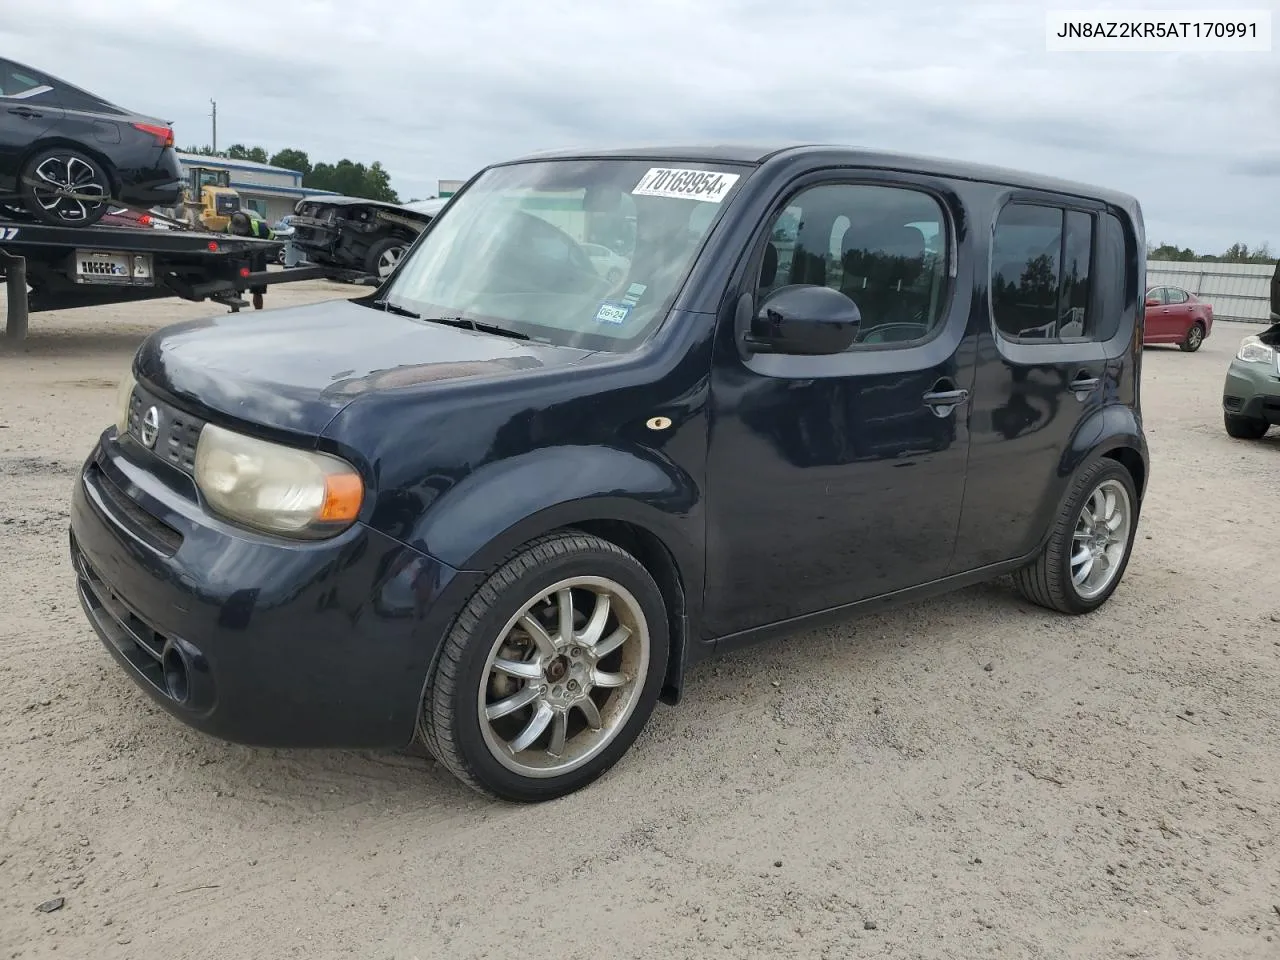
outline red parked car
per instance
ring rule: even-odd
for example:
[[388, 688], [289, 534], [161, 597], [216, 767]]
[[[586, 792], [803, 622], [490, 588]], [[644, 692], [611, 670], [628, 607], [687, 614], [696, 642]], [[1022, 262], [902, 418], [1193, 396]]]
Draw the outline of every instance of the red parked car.
[[1211, 331], [1213, 320], [1213, 306], [1183, 289], [1171, 285], [1151, 288], [1146, 295], [1144, 344], [1177, 344], [1184, 352], [1196, 352]]

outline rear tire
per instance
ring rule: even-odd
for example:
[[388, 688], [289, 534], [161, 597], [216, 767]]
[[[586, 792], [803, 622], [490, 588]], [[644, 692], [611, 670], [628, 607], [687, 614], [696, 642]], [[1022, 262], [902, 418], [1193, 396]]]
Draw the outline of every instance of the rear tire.
[[418, 725], [419, 736], [431, 754], [462, 782], [492, 797], [517, 802], [536, 802], [557, 798], [583, 788], [607, 772], [629, 749], [655, 707], [666, 670], [669, 642], [666, 609], [661, 592], [648, 571], [630, 554], [602, 538], [566, 531], [534, 540], [509, 559], [476, 591], [450, 631], [428, 681]]
[[1181, 343], [1179, 343], [1179, 349], [1185, 352], [1194, 352], [1198, 350], [1202, 344], [1204, 339], [1204, 325], [1199, 321], [1195, 321]]
[[[21, 170], [19, 189], [26, 209], [40, 221], [57, 226], [87, 227], [98, 223], [108, 211], [112, 191], [110, 175], [100, 162], [83, 152], [69, 147], [55, 147], [39, 152], [30, 158]], [[63, 187], [79, 194], [102, 196], [102, 202], [96, 203], [59, 196], [58, 191]], [[32, 186], [27, 180], [32, 180], [49, 186]]]
[[1107, 601], [1120, 583], [1128, 563], [1137, 528], [1139, 504], [1136, 486], [1128, 470], [1118, 462], [1104, 457], [1079, 470], [1072, 481], [1048, 540], [1037, 559], [1013, 575], [1019, 593], [1034, 604], [1065, 614], [1078, 615], [1094, 611]]
[[1224, 413], [1224, 426], [1227, 434], [1232, 438], [1248, 440], [1259, 440], [1267, 433], [1270, 425], [1267, 421], [1249, 417]]

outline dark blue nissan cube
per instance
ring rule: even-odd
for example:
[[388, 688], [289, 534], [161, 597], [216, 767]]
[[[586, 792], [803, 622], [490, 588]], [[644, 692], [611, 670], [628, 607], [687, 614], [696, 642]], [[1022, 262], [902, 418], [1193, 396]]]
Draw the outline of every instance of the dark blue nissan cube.
[[118, 422], [103, 432], [76, 483], [69, 544], [84, 610], [109, 651], [141, 687], [178, 718], [210, 734], [251, 745], [365, 747], [404, 746], [416, 735], [449, 770], [477, 789], [514, 802], [550, 799], [584, 787], [622, 758], [660, 699], [675, 704], [690, 664], [745, 644], [1010, 573], [1026, 600], [1066, 615], [1094, 611], [1118, 588], [1131, 551], [1149, 470], [1139, 402], [1146, 243], [1139, 204], [1122, 193], [995, 168], [825, 146], [701, 147], [543, 155], [484, 168], [450, 201], [381, 286], [364, 298], [176, 324], [143, 342], [120, 394]]

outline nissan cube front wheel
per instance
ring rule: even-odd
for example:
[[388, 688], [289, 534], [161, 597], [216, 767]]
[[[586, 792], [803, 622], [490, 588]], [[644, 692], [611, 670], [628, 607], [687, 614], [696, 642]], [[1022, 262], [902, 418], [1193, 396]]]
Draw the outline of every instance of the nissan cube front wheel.
[[548, 801], [583, 788], [609, 770], [631, 746], [656, 705], [667, 664], [669, 642], [666, 608], [658, 586], [642, 564], [620, 547], [594, 536], [569, 531], [533, 541], [505, 563], [476, 591], [450, 632], [427, 684], [418, 731], [429, 752], [457, 777], [479, 791], [510, 802]]
[[1066, 614], [1083, 614], [1099, 608], [1117, 588], [1129, 560], [1138, 520], [1139, 503], [1136, 485], [1128, 470], [1116, 460], [1103, 458], [1086, 465], [1074, 477], [1046, 543], [1036, 560], [1015, 574], [1016, 585], [1025, 598], [1038, 605]]

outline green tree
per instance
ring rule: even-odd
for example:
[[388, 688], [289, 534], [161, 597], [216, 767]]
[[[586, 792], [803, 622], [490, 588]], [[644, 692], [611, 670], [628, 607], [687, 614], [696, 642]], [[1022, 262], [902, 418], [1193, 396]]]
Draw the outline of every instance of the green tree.
[[1271, 251], [1269, 243], [1264, 243], [1252, 249], [1245, 243], [1234, 243], [1221, 254], [1201, 254], [1187, 247], [1180, 248], [1173, 244], [1163, 243], [1155, 245], [1149, 244], [1147, 250], [1148, 259], [1153, 260], [1184, 262], [1218, 262], [1271, 264], [1277, 262], [1277, 256]]
[[1264, 243], [1259, 247], [1252, 250], [1245, 243], [1236, 243], [1227, 249], [1220, 259], [1225, 262], [1244, 263], [1269, 263], [1275, 260], [1270, 251], [1268, 244]]
[[303, 176], [303, 186], [316, 189], [333, 191], [340, 194], [389, 202], [399, 202], [398, 195], [390, 186], [389, 175], [379, 162], [375, 161], [370, 168], [344, 157], [335, 164], [316, 163], [310, 173]]
[[238, 160], [247, 160], [252, 162], [267, 163], [268, 159], [266, 151], [261, 147], [256, 146], [251, 148], [238, 143], [230, 146], [226, 153], [226, 158]]
[[400, 202], [397, 193], [391, 186], [389, 173], [378, 160], [368, 165], [344, 158], [333, 164], [322, 162], [313, 164], [307, 152], [294, 148], [284, 148], [269, 157], [265, 149], [259, 146], [250, 147], [240, 142], [230, 146], [224, 151], [215, 151], [209, 146], [191, 146], [183, 152], [207, 156], [214, 156], [265, 163], [303, 173], [302, 183], [304, 187], [335, 192], [345, 195], [396, 203]]
[[300, 172], [305, 176], [312, 171], [312, 165], [307, 152], [291, 148], [285, 148], [272, 155], [268, 161], [271, 165]]

